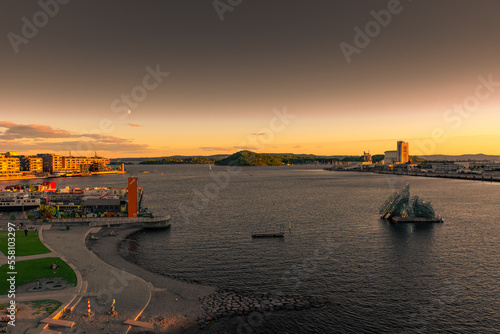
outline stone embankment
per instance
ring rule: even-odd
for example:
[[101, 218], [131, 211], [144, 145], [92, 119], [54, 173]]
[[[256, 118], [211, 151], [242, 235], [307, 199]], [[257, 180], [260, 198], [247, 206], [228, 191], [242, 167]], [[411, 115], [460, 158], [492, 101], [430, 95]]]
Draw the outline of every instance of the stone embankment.
[[202, 325], [218, 319], [224, 317], [236, 315], [244, 315], [253, 312], [271, 312], [281, 310], [299, 310], [322, 307], [326, 305], [327, 301], [312, 297], [293, 297], [281, 295], [259, 294], [248, 294], [242, 295], [238, 293], [230, 291], [217, 291], [201, 300], [204, 312], [205, 313], [198, 317], [198, 323]]

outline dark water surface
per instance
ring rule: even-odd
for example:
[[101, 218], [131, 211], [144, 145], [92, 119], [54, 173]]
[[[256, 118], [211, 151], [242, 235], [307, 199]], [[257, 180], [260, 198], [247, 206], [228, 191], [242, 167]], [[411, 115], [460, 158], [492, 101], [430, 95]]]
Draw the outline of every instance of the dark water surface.
[[[231, 289], [256, 292], [281, 292], [292, 295], [321, 296], [330, 302], [325, 308], [300, 311], [281, 312], [227, 319], [203, 331], [211, 333], [500, 333], [500, 203], [500, 184], [481, 182], [343, 172], [327, 172], [318, 167], [244, 167], [229, 175], [225, 167], [202, 166], [130, 166], [130, 170], [151, 170], [146, 174], [138, 173], [139, 185], [145, 189], [145, 202], [155, 213], [172, 215], [172, 227], [168, 230], [135, 234], [136, 243], [128, 258], [151, 271], [178, 278]], [[391, 226], [379, 219], [378, 208], [393, 191], [398, 190], [406, 183], [410, 183], [412, 194], [433, 202], [436, 211], [446, 219], [444, 224]], [[58, 186], [91, 185], [126, 186], [126, 179], [122, 175], [58, 181]], [[286, 231], [285, 239], [251, 239], [253, 232], [276, 231]], [[293, 229], [287, 231], [289, 220]]]

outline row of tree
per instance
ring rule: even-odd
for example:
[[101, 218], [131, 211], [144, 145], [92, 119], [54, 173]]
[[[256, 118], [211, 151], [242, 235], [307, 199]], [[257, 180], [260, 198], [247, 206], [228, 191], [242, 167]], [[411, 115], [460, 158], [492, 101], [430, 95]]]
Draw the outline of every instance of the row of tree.
[[[279, 155], [269, 154], [261, 154], [245, 150], [237, 152], [224, 159], [216, 159], [204, 157], [178, 158], [173, 157], [157, 160], [151, 159], [140, 162], [140, 164], [208, 164], [227, 165], [250, 166], [267, 166], [293, 164], [303, 164], [320, 163], [324, 164], [340, 162], [364, 162], [364, 156], [349, 156], [342, 158], [338, 158], [314, 156]], [[384, 155], [372, 155], [372, 162], [376, 163], [381, 161], [384, 159]]]
[[166, 158], [158, 160], [151, 159], [140, 162], [139, 164], [213, 164], [218, 160], [204, 157], [193, 157], [184, 159], [171, 157], [172, 158]]

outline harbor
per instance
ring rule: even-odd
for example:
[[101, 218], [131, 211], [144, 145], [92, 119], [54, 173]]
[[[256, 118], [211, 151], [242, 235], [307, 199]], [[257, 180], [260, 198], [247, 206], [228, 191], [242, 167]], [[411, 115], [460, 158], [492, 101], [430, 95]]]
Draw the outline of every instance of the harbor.
[[143, 189], [138, 187], [137, 177], [128, 177], [128, 188], [89, 187], [85, 188], [72, 188], [66, 187], [58, 190], [56, 182], [46, 181], [38, 185], [12, 185], [0, 192], [0, 220], [7, 220], [22, 226], [35, 226], [41, 224], [49, 224], [67, 226], [85, 225], [92, 227], [109, 227], [134, 228], [138, 227], [147, 228], [166, 228], [170, 226], [170, 215], [155, 216], [143, 203]]
[[20, 154], [16, 151], [10, 151], [0, 154], [0, 181], [26, 180], [59, 178], [84, 177], [102, 175], [124, 174], [127, 172], [123, 163], [117, 169], [113, 169], [109, 166], [110, 159], [98, 156], [96, 151], [94, 157], [74, 156], [69, 151], [68, 156], [64, 156], [52, 154], [41, 153], [34, 155], [28, 155]]

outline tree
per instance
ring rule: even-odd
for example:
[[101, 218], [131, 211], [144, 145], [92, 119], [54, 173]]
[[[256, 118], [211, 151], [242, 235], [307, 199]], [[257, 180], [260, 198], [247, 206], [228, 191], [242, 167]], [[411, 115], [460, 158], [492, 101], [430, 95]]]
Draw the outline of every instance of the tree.
[[51, 206], [42, 204], [43, 205], [40, 205], [41, 218], [44, 219], [49, 219], [54, 217], [56, 212], [56, 208]]

